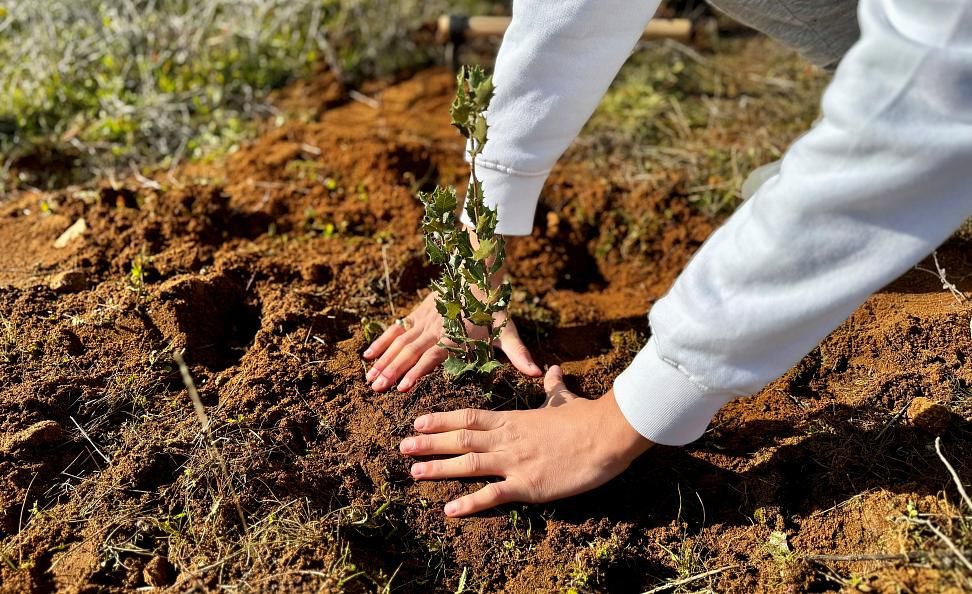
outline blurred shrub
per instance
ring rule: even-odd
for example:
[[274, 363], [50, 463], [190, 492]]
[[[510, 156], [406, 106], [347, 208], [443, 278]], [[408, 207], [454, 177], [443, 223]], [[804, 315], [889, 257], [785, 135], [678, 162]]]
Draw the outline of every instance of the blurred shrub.
[[428, 62], [433, 50], [415, 43], [415, 31], [445, 10], [477, 10], [493, 2], [429, 0], [139, 0], [0, 0], [0, 174], [9, 169], [10, 163], [39, 148], [82, 155], [89, 164], [100, 167], [182, 160], [238, 143], [253, 116], [269, 110], [261, 101], [265, 94], [322, 60], [341, 70], [344, 79], [351, 82]]

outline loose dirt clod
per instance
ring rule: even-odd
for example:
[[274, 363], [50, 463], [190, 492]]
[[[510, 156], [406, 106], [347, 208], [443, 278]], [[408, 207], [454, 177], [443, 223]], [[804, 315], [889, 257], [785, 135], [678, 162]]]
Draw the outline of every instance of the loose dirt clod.
[[65, 432], [59, 423], [51, 420], [46, 420], [34, 424], [27, 428], [12, 434], [0, 436], [0, 451], [8, 453], [27, 448], [34, 448], [53, 445], [65, 439]]
[[87, 275], [80, 271], [65, 271], [54, 275], [51, 277], [48, 285], [51, 290], [60, 293], [73, 293], [83, 291], [87, 286]]
[[944, 433], [948, 428], [952, 420], [953, 414], [947, 407], [929, 398], [923, 396], [919, 396], [914, 398], [908, 408], [907, 417], [914, 426], [931, 435], [938, 436]]
[[170, 562], [166, 558], [159, 556], [154, 556], [148, 561], [143, 570], [143, 578], [146, 584], [153, 587], [164, 587], [170, 585], [174, 580], [174, 568]]

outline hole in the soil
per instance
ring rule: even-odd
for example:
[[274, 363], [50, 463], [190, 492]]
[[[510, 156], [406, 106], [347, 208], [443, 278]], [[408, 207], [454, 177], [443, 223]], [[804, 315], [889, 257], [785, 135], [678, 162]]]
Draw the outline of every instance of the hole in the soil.
[[552, 328], [545, 339], [543, 346], [536, 349], [543, 359], [545, 355], [550, 355], [554, 361], [580, 361], [601, 355], [611, 351], [613, 347], [612, 335], [618, 332], [641, 329], [644, 324], [644, 316], [634, 316], [602, 322]]
[[[393, 285], [400, 294], [411, 296], [427, 288], [432, 280], [438, 276], [439, 272], [438, 267], [431, 265], [424, 253], [417, 252], [409, 255], [405, 262], [398, 266], [398, 278], [393, 280]], [[382, 276], [376, 279], [381, 291], [385, 292], [384, 277]]]
[[[538, 234], [507, 245], [510, 256], [508, 262], [514, 276], [528, 279], [535, 276], [535, 270], [545, 270], [544, 276], [553, 280], [539, 284], [532, 282], [534, 291], [541, 293], [554, 289], [582, 292], [602, 289], [607, 283], [601, 272], [596, 255], [591, 252], [590, 245], [592, 236], [588, 236], [586, 231], [574, 229], [562, 222], [554, 234]], [[542, 221], [553, 212], [541, 203], [537, 215], [537, 220]]]
[[301, 275], [306, 282], [318, 285], [326, 285], [332, 282], [334, 278], [334, 272], [332, 266], [325, 262], [309, 262], [301, 267]]
[[147, 491], [153, 491], [161, 486], [175, 481], [178, 476], [178, 471], [186, 461], [186, 457], [172, 452], [165, 451], [161, 448], [156, 446], [149, 446], [146, 451], [135, 453], [132, 459], [128, 461], [130, 472], [130, 484], [132, 488]]
[[811, 385], [820, 370], [822, 362], [821, 354], [819, 348], [816, 349], [797, 365], [793, 374], [788, 383], [788, 390], [795, 396], [799, 398], [811, 398], [816, 396], [816, 392]]
[[221, 371], [237, 363], [253, 341], [261, 322], [261, 307], [255, 296], [247, 294], [245, 280], [227, 275], [221, 275], [210, 278], [193, 278], [177, 283], [162, 292], [161, 298], [173, 307], [178, 328], [185, 334], [186, 359], [214, 371]]
[[188, 188], [174, 199], [179, 217], [185, 217], [185, 228], [188, 236], [193, 236], [205, 245], [218, 246], [233, 238], [253, 239], [267, 232], [269, 224], [274, 220], [270, 213], [262, 211], [244, 211], [233, 206], [229, 195], [220, 186], [193, 186]]
[[438, 168], [432, 160], [428, 150], [422, 147], [402, 146], [397, 146], [388, 153], [388, 168], [398, 174], [398, 179], [414, 187], [416, 191], [428, 192], [434, 190], [440, 178]]
[[348, 312], [332, 308], [327, 308], [322, 311], [314, 313], [290, 312], [274, 323], [274, 333], [283, 336], [302, 330], [329, 345], [351, 338], [360, 323], [360, 318]]
[[606, 281], [600, 271], [595, 257], [583, 246], [571, 244], [563, 245], [564, 257], [571, 265], [559, 275], [554, 288], [563, 290], [584, 291], [601, 289], [606, 285]]

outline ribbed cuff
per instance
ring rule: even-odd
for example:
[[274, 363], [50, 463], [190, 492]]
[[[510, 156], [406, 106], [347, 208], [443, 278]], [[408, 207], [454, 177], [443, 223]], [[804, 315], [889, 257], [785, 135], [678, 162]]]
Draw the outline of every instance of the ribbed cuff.
[[679, 446], [692, 442], [702, 436], [714, 416], [720, 408], [733, 399], [733, 395], [723, 395], [706, 392], [679, 369], [662, 359], [653, 337], [636, 357], [630, 366], [616, 378], [614, 385], [615, 398], [625, 418], [640, 434], [652, 442], [664, 445]]
[[[477, 177], [482, 181], [486, 205], [498, 209], [498, 222], [496, 232], [505, 235], [531, 235], [535, 213], [541, 191], [548, 174], [523, 175], [507, 171], [502, 171], [492, 164], [477, 163]], [[474, 226], [463, 208], [461, 215], [461, 222], [470, 227]]]

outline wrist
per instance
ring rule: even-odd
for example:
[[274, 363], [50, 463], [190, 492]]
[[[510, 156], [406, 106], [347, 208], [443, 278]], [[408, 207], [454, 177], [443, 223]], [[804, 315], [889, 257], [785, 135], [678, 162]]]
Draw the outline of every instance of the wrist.
[[602, 422], [601, 427], [604, 438], [601, 442], [609, 449], [607, 455], [625, 468], [654, 444], [643, 436], [631, 425], [622, 412], [615, 398], [614, 390], [612, 389], [595, 402], [600, 409]]

